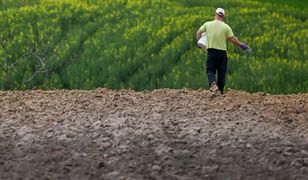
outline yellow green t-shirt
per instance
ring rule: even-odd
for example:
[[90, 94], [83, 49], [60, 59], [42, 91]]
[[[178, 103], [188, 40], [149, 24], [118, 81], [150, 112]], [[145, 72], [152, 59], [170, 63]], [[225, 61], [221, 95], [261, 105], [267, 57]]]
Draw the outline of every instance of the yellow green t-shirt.
[[226, 40], [231, 37], [234, 36], [233, 32], [230, 26], [223, 22], [218, 20], [212, 20], [214, 21], [209, 21], [204, 24], [200, 29], [202, 32], [206, 32], [206, 36], [207, 40], [206, 45], [207, 49], [211, 48], [221, 50], [227, 50]]

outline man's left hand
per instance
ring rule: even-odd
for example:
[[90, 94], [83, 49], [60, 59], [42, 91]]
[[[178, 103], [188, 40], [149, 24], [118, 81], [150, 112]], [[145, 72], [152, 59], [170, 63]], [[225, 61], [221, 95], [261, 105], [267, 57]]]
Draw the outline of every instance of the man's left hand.
[[245, 51], [245, 53], [250, 53], [251, 52], [251, 48], [244, 43], [243, 42], [240, 46], [241, 49]]
[[250, 46], [248, 46], [244, 43], [243, 42], [240, 46], [241, 49], [245, 51], [251, 48], [248, 47]]

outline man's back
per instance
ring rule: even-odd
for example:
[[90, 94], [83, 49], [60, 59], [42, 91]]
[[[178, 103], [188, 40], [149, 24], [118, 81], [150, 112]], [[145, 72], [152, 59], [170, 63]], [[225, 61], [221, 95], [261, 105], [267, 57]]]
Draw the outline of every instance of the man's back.
[[201, 29], [203, 29], [206, 31], [207, 39], [207, 43], [206, 45], [208, 49], [210, 49], [227, 50], [226, 39], [231, 37], [234, 36], [232, 30], [229, 25], [228, 25], [221, 21], [217, 20], [213, 20], [213, 21], [206, 22], [202, 27]]

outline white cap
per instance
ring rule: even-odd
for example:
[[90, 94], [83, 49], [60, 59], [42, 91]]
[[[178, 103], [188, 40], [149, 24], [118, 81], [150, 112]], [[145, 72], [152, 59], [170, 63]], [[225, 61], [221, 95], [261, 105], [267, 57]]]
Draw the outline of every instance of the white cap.
[[225, 14], [225, 13], [224, 9], [220, 8], [217, 8], [216, 10], [216, 14], [220, 16], [224, 16]]

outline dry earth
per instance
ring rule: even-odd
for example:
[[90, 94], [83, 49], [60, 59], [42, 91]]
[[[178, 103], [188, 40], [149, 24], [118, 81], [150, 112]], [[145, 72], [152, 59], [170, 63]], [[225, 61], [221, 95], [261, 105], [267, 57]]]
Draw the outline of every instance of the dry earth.
[[152, 91], [136, 92], [127, 90], [115, 91], [103, 89], [98, 89], [94, 91], [82, 91], [72, 90], [0, 92], [0, 179], [133, 179], [178, 179], [182, 180], [215, 179], [307, 179], [308, 175], [308, 94], [284, 95], [271, 95], [263, 93], [257, 93], [253, 94], [231, 90], [222, 96], [214, 95], [205, 90], [169, 90], [165, 89]]

